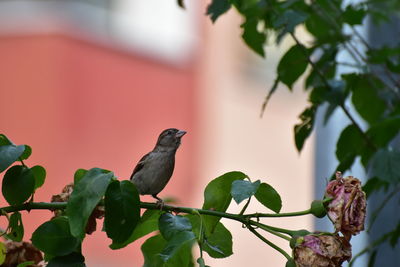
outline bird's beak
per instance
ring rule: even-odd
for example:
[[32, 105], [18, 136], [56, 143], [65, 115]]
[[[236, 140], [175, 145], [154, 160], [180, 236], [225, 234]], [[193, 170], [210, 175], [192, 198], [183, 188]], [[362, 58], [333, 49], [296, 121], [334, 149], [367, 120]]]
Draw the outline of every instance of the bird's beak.
[[181, 130], [179, 130], [176, 134], [175, 136], [178, 138], [180, 138], [188, 132]]

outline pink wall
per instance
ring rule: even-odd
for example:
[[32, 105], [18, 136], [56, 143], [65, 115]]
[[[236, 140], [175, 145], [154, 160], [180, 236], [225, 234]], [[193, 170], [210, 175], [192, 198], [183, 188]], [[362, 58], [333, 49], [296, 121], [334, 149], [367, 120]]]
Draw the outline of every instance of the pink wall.
[[[177, 164], [173, 178], [160, 197], [172, 196], [178, 199], [183, 206], [191, 201], [192, 185], [191, 179], [196, 179], [194, 159], [195, 145], [194, 123], [195, 115], [195, 78], [192, 64], [181, 68], [170, 66], [136, 55], [121, 52], [114, 49], [60, 35], [49, 35], [45, 36], [0, 37], [0, 132], [5, 134], [17, 144], [30, 144], [34, 152], [26, 164], [30, 166], [41, 163], [48, 171], [45, 185], [37, 191], [35, 201], [49, 201], [51, 195], [59, 193], [63, 186], [72, 181], [75, 169], [99, 167], [111, 170], [121, 179], [128, 179], [134, 166], [141, 156], [152, 149], [159, 133], [165, 128], [174, 127], [187, 130], [188, 134], [183, 139], [183, 143], [177, 154]], [[141, 261], [138, 244], [113, 252], [107, 247], [110, 243], [105, 234], [100, 232], [102, 221], [97, 231], [84, 242], [84, 253], [89, 266], [130, 266], [139, 265]], [[29, 240], [33, 230], [52, 216], [50, 212], [44, 211], [23, 212], [26, 233], [24, 239]], [[1, 205], [7, 205], [2, 198]], [[145, 201], [153, 201], [146, 196]]]

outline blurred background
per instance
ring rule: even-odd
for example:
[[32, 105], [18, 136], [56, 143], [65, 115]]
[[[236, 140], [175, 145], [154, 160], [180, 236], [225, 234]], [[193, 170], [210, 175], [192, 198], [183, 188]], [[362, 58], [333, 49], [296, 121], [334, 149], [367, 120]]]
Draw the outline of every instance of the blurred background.
[[[260, 179], [272, 185], [282, 196], [283, 212], [308, 209], [314, 194], [315, 155], [313, 137], [309, 140], [301, 154], [296, 151], [293, 138], [293, 127], [306, 102], [306, 95], [300, 90], [278, 90], [268, 105], [264, 116], [260, 118], [261, 105], [273, 81], [279, 57], [291, 44], [283, 42], [281, 46], [268, 48], [266, 60], [261, 60], [244, 45], [241, 39], [240, 18], [231, 10], [213, 25], [205, 13], [207, 1], [186, 1], [186, 10], [180, 9], [175, 0], [8, 0], [0, 0], [0, 130], [17, 144], [29, 144], [34, 151], [27, 163], [30, 167], [38, 163], [48, 169], [45, 185], [35, 194], [35, 201], [49, 201], [52, 195], [59, 193], [64, 186], [72, 181], [76, 169], [98, 167], [111, 170], [121, 179], [128, 179], [138, 160], [152, 149], [160, 132], [167, 128], [174, 127], [188, 131], [177, 154], [175, 172], [171, 181], [159, 197], [173, 197], [179, 206], [202, 207], [203, 191], [208, 182], [225, 172], [237, 170], [246, 173], [254, 180]], [[212, 266], [243, 266], [251, 261], [252, 266], [284, 266], [285, 258], [263, 243], [237, 223], [223, 220], [233, 236], [234, 255], [226, 259], [217, 260], [206, 258], [206, 263]], [[101, 230], [101, 221], [97, 231], [85, 239], [82, 250], [88, 267], [118, 266], [123, 267], [140, 266], [144, 263], [139, 249], [143, 239], [120, 250], [109, 250], [110, 241]], [[23, 212], [26, 241], [39, 225], [53, 216], [49, 211]], [[291, 219], [269, 219], [271, 225], [293, 229], [313, 229], [314, 221], [310, 215]], [[250, 211], [268, 212], [262, 207], [252, 203]], [[288, 243], [270, 237], [289, 252]], [[327, 178], [334, 170], [331, 166], [319, 179]], [[237, 212], [241, 209], [233, 203], [228, 211]], [[324, 191], [318, 190], [316, 196], [321, 197]], [[147, 197], [141, 197], [145, 201], [154, 201]], [[2, 198], [1, 205], [7, 205]]]

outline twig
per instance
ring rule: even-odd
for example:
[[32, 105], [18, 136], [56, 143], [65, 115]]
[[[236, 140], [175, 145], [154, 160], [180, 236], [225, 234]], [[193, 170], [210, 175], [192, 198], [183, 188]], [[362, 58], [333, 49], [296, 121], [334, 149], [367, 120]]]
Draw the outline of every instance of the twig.
[[270, 241], [264, 237], [259, 233], [250, 225], [248, 225], [248, 229], [255, 235], [264, 242], [270, 246], [274, 249], [281, 253], [287, 260], [291, 260], [292, 259], [288, 253], [281, 248]]
[[250, 217], [260, 218], [263, 217], [289, 217], [306, 215], [311, 213], [311, 211], [312, 210], [308, 209], [307, 210], [295, 212], [281, 213], [275, 213], [271, 214], [265, 213], [258, 213], [246, 214], [243, 216]]
[[[349, 26], [353, 33], [364, 45], [368, 50], [372, 50], [372, 48], [368, 42], [365, 39], [356, 29], [354, 26], [355, 25], [349, 25]], [[387, 76], [391, 81], [397, 88], [400, 88], [400, 81], [395, 79], [393, 76], [392, 72], [389, 71], [386, 65], [382, 65], [384, 71]], [[340, 14], [341, 17], [343, 13], [343, 11], [342, 10], [337, 8], [334, 4], [331, 3], [331, 1], [328, 1], [328, 4]], [[399, 90], [391, 90], [397, 95], [395, 96], [400, 97], [400, 95]], [[363, 61], [368, 62], [367, 58]]]
[[393, 232], [394, 231], [391, 231], [382, 236], [378, 239], [373, 242], [368, 246], [355, 255], [353, 257], [349, 264], [349, 267], [351, 267], [357, 258], [361, 256], [369, 251], [374, 248], [378, 246], [382, 243], [386, 241], [386, 239], [387, 239], [392, 236]]
[[369, 232], [373, 226], [376, 220], [378, 214], [379, 214], [390, 199], [394, 196], [399, 192], [400, 186], [397, 186], [392, 192], [387, 195], [386, 196], [385, 198], [380, 204], [372, 213], [371, 217], [371, 221], [368, 228], [367, 232]]
[[[345, 115], [349, 118], [352, 123], [357, 129], [363, 137], [368, 145], [373, 149], [376, 150], [376, 146], [375, 145], [366, 134], [362, 129], [360, 125], [359, 125], [346, 107], [344, 103], [340, 103], [342, 104], [339, 104], [340, 108], [344, 111]], [[298, 45], [303, 48], [305, 56], [307, 60], [312, 67], [316, 72], [317, 74], [321, 79], [324, 84], [327, 88], [332, 89], [332, 88], [326, 78], [320, 71], [317, 67], [315, 63], [312, 61], [304, 47], [297, 37], [296, 37], [294, 33], [290, 33], [291, 36], [296, 43]]]

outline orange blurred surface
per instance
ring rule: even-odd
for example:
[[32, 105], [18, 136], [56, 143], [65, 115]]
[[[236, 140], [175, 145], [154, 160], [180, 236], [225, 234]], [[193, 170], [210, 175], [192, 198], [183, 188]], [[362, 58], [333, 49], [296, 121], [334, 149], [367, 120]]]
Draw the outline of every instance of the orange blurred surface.
[[[34, 201], [49, 201], [51, 195], [59, 193], [64, 185], [71, 182], [76, 169], [98, 167], [112, 170], [119, 179], [128, 179], [138, 160], [154, 146], [158, 135], [164, 128], [175, 127], [188, 131], [177, 154], [175, 173], [160, 197], [176, 197], [182, 206], [201, 207], [204, 188], [210, 180], [228, 171], [241, 170], [254, 180], [260, 179], [270, 184], [280, 193], [284, 204], [282, 211], [294, 211], [307, 209], [312, 195], [312, 139], [299, 157], [293, 142], [293, 127], [306, 102], [306, 94], [298, 90], [293, 94], [285, 88], [280, 88], [269, 103], [263, 118], [259, 117], [261, 105], [274, 78], [278, 55], [288, 47], [268, 49], [268, 59], [260, 64], [252, 53], [241, 41], [241, 19], [231, 11], [213, 25], [207, 17], [199, 17], [197, 28], [192, 30], [193, 35], [198, 35], [189, 60], [182, 64], [167, 63], [157, 56], [145, 57], [135, 50], [128, 51], [93, 40], [76, 38], [79, 34], [62, 29], [59, 34], [6, 35], [0, 36], [0, 132], [5, 134], [17, 144], [29, 144], [33, 150], [32, 156], [26, 163], [30, 166], [41, 164], [47, 169], [48, 175], [44, 186], [38, 190]], [[206, 255], [206, 264], [213, 266], [245, 266], [251, 258], [251, 266], [284, 266], [285, 258], [252, 235], [236, 222], [222, 220], [233, 235], [233, 255], [225, 259], [211, 259]], [[111, 242], [101, 230], [101, 221], [97, 231], [85, 239], [83, 247], [88, 267], [116, 267], [141, 266], [143, 261], [140, 251], [141, 242], [136, 242], [121, 250], [112, 251], [107, 247]], [[53, 215], [47, 211], [23, 212], [27, 240], [38, 226]], [[311, 228], [312, 218], [307, 217], [269, 221], [271, 225], [293, 229]], [[270, 212], [253, 200], [248, 212]], [[272, 238], [270, 238], [290, 254], [288, 242]], [[232, 203], [228, 211], [238, 213], [242, 207]], [[141, 197], [146, 201], [154, 201], [149, 197]], [[7, 205], [3, 199], [0, 205]]]
[[[166, 128], [174, 127], [186, 130], [188, 134], [183, 138], [183, 143], [177, 154], [177, 164], [172, 180], [160, 196], [175, 196], [183, 206], [190, 201], [192, 180], [197, 178], [194, 169], [194, 139], [195, 95], [194, 76], [190, 66], [183, 68], [167, 66], [143, 57], [123, 53], [111, 48], [61, 35], [51, 34], [47, 35], [4, 37], [0, 37], [0, 132], [5, 134], [17, 144], [29, 144], [34, 151], [26, 163], [29, 167], [39, 164], [47, 169], [47, 177], [44, 186], [37, 191], [34, 201], [49, 201], [52, 195], [60, 192], [64, 185], [72, 181], [76, 169], [97, 167], [112, 170], [119, 179], [128, 179], [138, 160], [153, 148], [159, 133]], [[88, 266], [139, 266], [142, 260], [140, 254], [139, 244], [133, 244], [124, 249], [113, 251], [108, 248], [110, 241], [101, 230], [102, 221], [93, 235], [85, 239], [83, 247]], [[47, 211], [35, 211], [30, 213], [24, 212], [25, 239], [29, 239], [33, 231], [42, 223], [51, 218], [52, 214]], [[8, 205], [2, 198], [1, 205]], [[151, 198], [141, 198], [152, 202]]]

